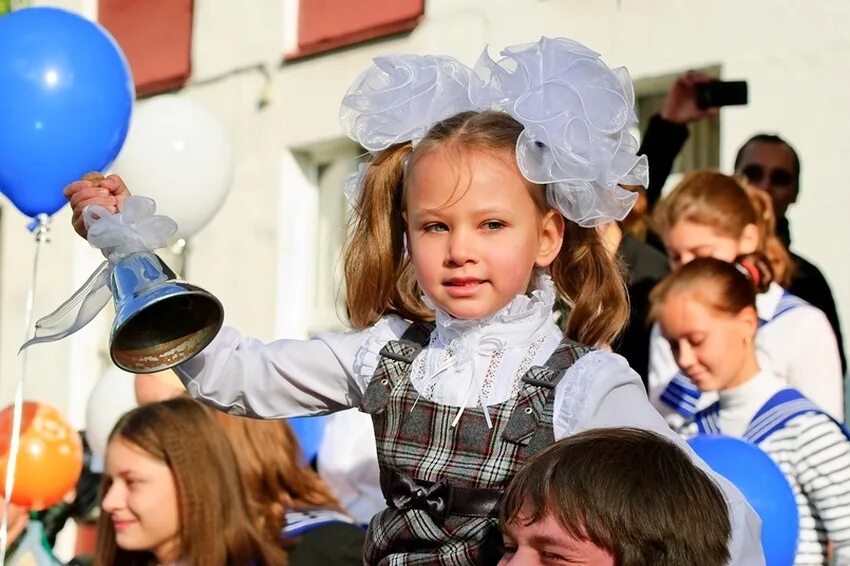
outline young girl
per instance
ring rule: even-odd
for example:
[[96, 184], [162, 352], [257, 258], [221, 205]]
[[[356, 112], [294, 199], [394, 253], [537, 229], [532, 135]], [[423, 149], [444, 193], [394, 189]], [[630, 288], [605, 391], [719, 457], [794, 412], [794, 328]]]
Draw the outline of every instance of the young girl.
[[689, 426], [688, 434], [724, 434], [743, 438], [758, 445], [777, 462], [787, 477], [796, 495], [800, 519], [800, 534], [795, 564], [825, 564], [828, 540], [839, 553], [842, 547], [850, 547], [850, 442], [847, 431], [822, 409], [768, 369], [760, 367], [754, 344], [758, 319], [756, 308], [756, 289], [762, 293], [769, 285], [771, 276], [768, 262], [754, 255], [733, 264], [710, 258], [697, 259], [668, 276], [652, 293], [653, 314], [659, 322], [662, 334], [671, 346], [679, 366], [701, 390], [719, 392], [719, 401], [696, 414], [696, 423]]
[[[345, 252], [347, 306], [354, 332], [321, 335], [309, 341], [281, 340], [266, 345], [226, 327], [206, 350], [177, 370], [192, 395], [228, 412], [269, 418], [329, 412], [355, 406], [373, 415], [382, 482], [389, 507], [371, 520], [363, 559], [369, 564], [493, 564], [499, 560], [497, 518], [501, 492], [509, 479], [528, 457], [556, 439], [599, 426], [634, 426], [675, 436], [647, 402], [640, 380], [622, 359], [603, 348], [619, 333], [628, 313], [620, 270], [604, 248], [596, 225], [625, 217], [635, 197], [617, 184], [645, 184], [645, 163], [633, 154], [637, 146], [628, 129], [634, 122], [632, 90], [625, 70], [609, 70], [594, 52], [570, 40], [542, 38], [538, 43], [508, 48], [498, 63], [484, 55], [474, 71], [451, 57], [413, 56], [380, 57], [354, 84], [343, 101], [342, 120], [346, 132], [374, 155], [348, 192], [355, 202], [354, 232]], [[732, 485], [719, 479], [727, 493], [734, 532], [729, 548], [735, 564], [762, 564], [755, 516]], [[113, 206], [128, 192], [114, 176], [97, 186], [82, 181], [67, 187], [78, 220], [86, 204]], [[553, 320], [553, 304], [560, 295], [571, 306], [564, 333]]]
[[263, 536], [250, 517], [235, 456], [226, 438], [208, 410], [193, 400], [183, 397], [137, 407], [122, 417], [111, 434], [107, 450], [101, 503], [102, 511], [98, 527], [98, 552], [94, 563], [105, 566], [158, 564], [162, 566], [181, 564], [193, 565], [212, 564], [252, 566], [285, 564], [285, 556], [279, 545]]
[[[760, 191], [748, 191], [732, 178], [714, 171], [699, 171], [687, 175], [659, 206], [654, 221], [668, 251], [671, 267], [676, 268], [698, 257], [708, 256], [730, 262], [738, 255], [758, 251], [771, 259], [774, 271], [790, 276], [788, 258], [774, 234], [772, 211]], [[787, 292], [774, 281], [757, 298], [759, 325], [756, 342], [763, 367], [768, 367], [785, 383], [797, 388], [839, 420], [843, 419], [843, 390], [839, 356], [835, 337], [825, 316], [821, 311]], [[657, 325], [653, 330], [650, 357], [649, 394], [651, 401], [673, 427], [678, 427], [689, 421], [697, 410], [711, 404], [714, 395], [705, 395], [678, 369], [666, 341], [659, 334]]]

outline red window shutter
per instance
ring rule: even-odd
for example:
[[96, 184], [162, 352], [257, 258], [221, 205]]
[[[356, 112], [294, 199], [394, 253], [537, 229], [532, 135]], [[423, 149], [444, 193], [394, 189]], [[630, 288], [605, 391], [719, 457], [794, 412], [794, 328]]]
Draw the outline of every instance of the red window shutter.
[[298, 50], [294, 53], [285, 54], [285, 60], [291, 60], [372, 39], [414, 29], [424, 12], [424, 0], [370, 0], [366, 2], [351, 0], [299, 0]]
[[99, 22], [114, 36], [127, 58], [134, 78], [137, 95], [151, 94], [182, 86], [191, 75], [191, 50], [193, 11], [193, 0], [99, 0]]

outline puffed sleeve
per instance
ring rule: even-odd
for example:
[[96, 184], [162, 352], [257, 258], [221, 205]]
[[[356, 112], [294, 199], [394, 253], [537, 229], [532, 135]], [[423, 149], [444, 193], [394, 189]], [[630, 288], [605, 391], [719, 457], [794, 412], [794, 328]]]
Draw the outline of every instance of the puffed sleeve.
[[[760, 541], [760, 520], [736, 487], [727, 480], [712, 471], [693, 451], [685, 441], [672, 430], [658, 412], [650, 405], [640, 378], [620, 356], [603, 351], [596, 351], [583, 356], [569, 369], [556, 390], [555, 411], [561, 413], [572, 411], [572, 430], [559, 429], [559, 424], [569, 424], [571, 420], [558, 413], [555, 418], [555, 434], [557, 438], [594, 428], [617, 427], [631, 427], [655, 432], [669, 439], [686, 452], [697, 465], [713, 477], [724, 494], [729, 512], [732, 534], [729, 546], [731, 559], [730, 564], [734, 566], [747, 566], [765, 564]], [[560, 384], [570, 380], [582, 381], [586, 383], [574, 385], [574, 390], [583, 392], [583, 398], [572, 402], [559, 398], [558, 394], [569, 390]]]
[[362, 344], [356, 352], [353, 364], [353, 375], [362, 392], [364, 391], [377, 368], [380, 358], [380, 351], [389, 341], [398, 339], [402, 336], [409, 325], [407, 321], [397, 316], [392, 315], [381, 318], [369, 331]]
[[195, 357], [174, 369], [191, 395], [205, 403], [233, 414], [265, 418], [275, 418], [327, 413], [358, 405], [365, 385], [360, 373], [371, 358], [360, 350], [366, 347], [371, 351], [377, 347], [376, 336], [394, 339], [393, 329], [403, 329], [399, 319], [389, 323], [385, 318], [366, 330], [343, 333], [325, 333], [308, 340], [279, 340], [269, 343], [242, 336], [234, 328], [224, 327], [210, 345]]
[[841, 370], [840, 357], [835, 335], [825, 315], [819, 309], [807, 305], [790, 310], [784, 315], [783, 328], [794, 330], [793, 339], [788, 341], [787, 346], [790, 352], [786, 352], [788, 359], [787, 377], [789, 385], [796, 388], [839, 421], [844, 421], [843, 376]]

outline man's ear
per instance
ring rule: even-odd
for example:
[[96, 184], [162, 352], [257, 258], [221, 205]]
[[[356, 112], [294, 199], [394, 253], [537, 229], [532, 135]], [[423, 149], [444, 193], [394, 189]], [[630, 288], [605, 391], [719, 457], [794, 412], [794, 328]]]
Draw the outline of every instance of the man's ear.
[[540, 245], [535, 263], [539, 267], [548, 267], [556, 258], [562, 247], [565, 229], [565, 219], [558, 210], [551, 209], [543, 215], [540, 224], [540, 233], [539, 235]]

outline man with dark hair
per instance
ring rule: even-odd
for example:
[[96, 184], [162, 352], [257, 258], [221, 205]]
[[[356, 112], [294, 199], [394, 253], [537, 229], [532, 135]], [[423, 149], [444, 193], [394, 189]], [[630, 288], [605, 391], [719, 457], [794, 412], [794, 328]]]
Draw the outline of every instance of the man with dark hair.
[[630, 428], [593, 429], [563, 439], [531, 458], [510, 482], [502, 504], [500, 520], [505, 550], [499, 566], [549, 564], [592, 564], [598, 566], [677, 566], [681, 565], [724, 566], [731, 558], [727, 547], [731, 531], [726, 504], [721, 491], [710, 477], [693, 463], [687, 454], [670, 441], [654, 433]]
[[746, 179], [749, 184], [768, 193], [772, 200], [777, 221], [777, 234], [787, 247], [790, 243], [790, 236], [786, 214], [788, 207], [796, 201], [799, 193], [799, 182], [801, 165], [797, 153], [792, 146], [778, 135], [760, 133], [753, 136], [742, 145], [737, 152], [734, 165], [735, 173]]
[[[796, 201], [799, 194], [801, 163], [796, 150], [786, 141], [778, 135], [759, 133], [745, 142], [738, 151], [735, 160], [735, 174], [746, 180], [748, 184], [766, 191], [771, 197], [774, 208], [777, 235], [791, 255], [794, 269], [788, 291], [823, 311], [832, 326], [838, 343], [842, 372], [846, 373], [847, 367], [839, 319], [831, 290], [825, 278], [817, 266], [792, 251], [790, 229], [786, 214], [788, 207]], [[688, 124], [717, 113], [717, 108], [701, 109], [696, 105], [695, 86], [714, 79], [696, 71], [689, 71], [677, 79], [666, 98], [661, 112], [651, 118], [638, 153], [648, 157], [650, 177], [647, 193], [650, 209], [660, 200], [663, 186], [672, 169], [673, 162], [688, 138]]]

